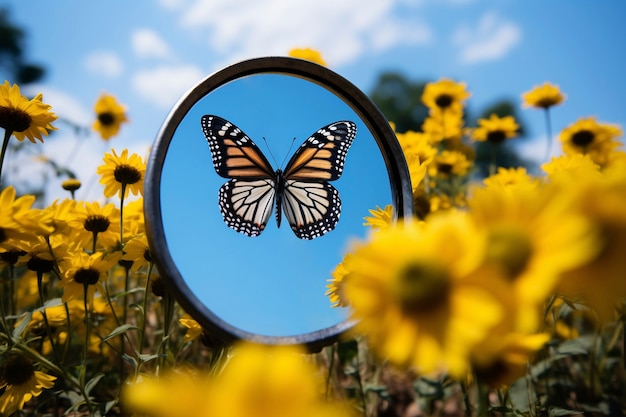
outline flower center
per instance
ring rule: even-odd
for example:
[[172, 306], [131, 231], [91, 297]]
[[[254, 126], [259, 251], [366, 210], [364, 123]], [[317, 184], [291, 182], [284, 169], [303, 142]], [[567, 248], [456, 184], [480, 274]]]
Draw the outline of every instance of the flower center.
[[496, 130], [488, 132], [487, 136], [487, 140], [490, 142], [495, 143], [499, 143], [503, 142], [506, 138], [506, 134], [504, 131], [500, 130]]
[[27, 112], [17, 109], [0, 106], [0, 126], [6, 130], [12, 132], [21, 132], [29, 128], [31, 124], [32, 120], [31, 116]]
[[399, 303], [402, 309], [406, 311], [415, 313], [428, 311], [440, 305], [447, 300], [450, 289], [450, 279], [446, 270], [440, 265], [434, 262], [426, 260], [422, 260], [408, 264], [404, 267], [393, 281], [391, 290], [394, 297]]
[[[0, 253], [0, 260], [1, 260], [11, 265], [15, 265], [16, 264], [19, 257], [24, 255], [27, 253], [26, 252], [19, 250], [18, 250], [13, 249], [8, 251]], [[3, 233], [1, 227], [0, 229], [0, 236]], [[1, 237], [0, 239], [0, 243], [2, 241]]]
[[34, 376], [34, 368], [32, 363], [20, 355], [12, 354], [5, 359], [5, 363], [0, 371], [0, 379], [13, 386], [22, 385]]
[[0, 227], [0, 243], [1, 243], [5, 241], [9, 239], [8, 238], [4, 229], [5, 228]]
[[437, 167], [437, 169], [440, 174], [447, 175], [451, 174], [453, 169], [453, 165], [448, 163], [439, 163]]
[[116, 167], [114, 171], [114, 176], [116, 181], [123, 184], [134, 184], [141, 180], [142, 176], [140, 171], [133, 167], [125, 164], [121, 164]]
[[100, 272], [96, 269], [92, 268], [82, 268], [77, 270], [73, 278], [75, 282], [79, 284], [94, 285], [98, 282], [100, 276]]
[[447, 94], [440, 94], [435, 100], [435, 104], [440, 108], [444, 109], [450, 106], [453, 102], [453, 98], [451, 95]]
[[501, 225], [493, 228], [490, 232], [488, 238], [488, 244], [486, 256], [487, 260], [494, 262], [504, 267], [505, 271], [508, 272], [510, 278], [516, 278], [527, 266], [533, 251], [531, 243], [526, 234], [518, 228], [507, 225]]
[[595, 136], [591, 131], [585, 130], [580, 130], [572, 135], [572, 142], [577, 146], [581, 147], [585, 147], [590, 144], [594, 140]]
[[109, 126], [114, 124], [115, 120], [113, 113], [109, 112], [98, 113], [98, 119], [100, 123], [104, 126]]
[[30, 270], [41, 273], [48, 273], [53, 269], [54, 263], [52, 260], [48, 260], [40, 258], [36, 256], [31, 256], [27, 263], [27, 268]]
[[110, 224], [109, 219], [104, 216], [100, 215], [89, 215], [84, 222], [84, 226], [85, 230], [98, 233], [107, 231]]

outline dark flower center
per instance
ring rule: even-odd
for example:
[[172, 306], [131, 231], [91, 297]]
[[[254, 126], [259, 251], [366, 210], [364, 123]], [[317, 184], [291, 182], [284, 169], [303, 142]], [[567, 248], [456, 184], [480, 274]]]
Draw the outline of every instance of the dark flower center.
[[143, 255], [145, 260], [149, 262], [152, 262], [152, 257], [149, 248], [146, 248]]
[[141, 180], [142, 176], [140, 171], [135, 168], [128, 165], [123, 164], [117, 166], [114, 171], [114, 176], [116, 181], [123, 184], [134, 184]]
[[[27, 253], [25, 252], [20, 250], [16, 250], [14, 249], [12, 250], [8, 250], [10, 251], [0, 253], [0, 260], [1, 260], [11, 265], [13, 265], [18, 262], [17, 261], [19, 257], [24, 255]], [[2, 234], [2, 230], [0, 227], [0, 235]], [[1, 239], [0, 239], [1, 242], [3, 240]]]
[[486, 256], [489, 261], [492, 261], [504, 267], [510, 278], [514, 279], [525, 270], [532, 256], [533, 250], [531, 243], [528, 237], [522, 230], [507, 225], [495, 226], [490, 232], [488, 238], [488, 246]]
[[575, 145], [580, 147], [584, 147], [590, 144], [594, 140], [595, 136], [591, 131], [585, 130], [580, 130], [572, 135], [572, 142]]
[[40, 258], [36, 256], [32, 256], [27, 263], [27, 268], [30, 270], [41, 273], [48, 273], [53, 269], [54, 263], [52, 260], [48, 260]]
[[416, 313], [428, 311], [441, 305], [446, 302], [450, 289], [449, 277], [445, 269], [433, 262], [422, 261], [412, 263], [406, 266], [400, 273], [392, 290], [393, 295], [395, 296], [403, 310]]
[[115, 121], [115, 117], [113, 113], [109, 112], [98, 113], [98, 119], [100, 123], [104, 126], [108, 126], [113, 125]]
[[100, 272], [93, 268], [83, 268], [76, 271], [74, 275], [74, 281], [79, 284], [91, 285], [95, 285], [98, 281], [100, 276]]
[[0, 243], [5, 241], [9, 239], [8, 238], [4, 229], [5, 228], [0, 227]]
[[506, 134], [504, 131], [500, 130], [496, 130], [488, 132], [487, 136], [487, 140], [490, 142], [495, 143], [499, 143], [503, 142], [506, 138]]
[[448, 163], [439, 163], [437, 167], [438, 172], [442, 174], [447, 175], [451, 174], [453, 169], [453, 165]]
[[0, 370], [0, 381], [3, 381], [10, 385], [17, 386], [25, 383], [34, 376], [34, 368], [32, 362], [21, 356], [16, 354], [11, 354], [6, 357], [3, 367]]
[[156, 277], [151, 280], [150, 285], [151, 283], [151, 289], [154, 295], [159, 297], [163, 297], [165, 290], [162, 279], [160, 277]]
[[440, 94], [435, 100], [435, 104], [440, 108], [444, 109], [450, 106], [453, 102], [453, 98], [451, 95], [445, 94]]
[[110, 224], [110, 220], [104, 216], [100, 215], [91, 215], [87, 217], [84, 223], [85, 230], [98, 233], [107, 231]]
[[15, 132], [21, 132], [29, 128], [32, 121], [31, 116], [27, 112], [17, 109], [4, 107], [0, 106], [0, 127], [4, 128], [6, 131]]

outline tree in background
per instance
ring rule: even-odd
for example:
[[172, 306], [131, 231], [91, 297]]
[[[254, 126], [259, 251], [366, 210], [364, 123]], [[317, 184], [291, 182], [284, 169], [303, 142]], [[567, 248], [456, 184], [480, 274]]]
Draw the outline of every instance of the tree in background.
[[29, 62], [25, 56], [25, 32], [10, 21], [8, 9], [0, 9], [0, 70], [4, 75], [4, 79], [10, 79], [16, 84], [23, 85], [35, 82], [43, 78], [45, 71], [43, 66]]

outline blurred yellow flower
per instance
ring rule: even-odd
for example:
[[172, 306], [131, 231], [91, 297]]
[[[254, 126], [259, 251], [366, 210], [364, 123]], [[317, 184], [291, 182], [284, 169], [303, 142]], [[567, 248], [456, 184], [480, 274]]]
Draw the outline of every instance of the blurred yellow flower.
[[598, 122], [594, 117], [589, 117], [585, 118], [581, 118], [561, 131], [559, 138], [561, 142], [564, 153], [568, 155], [579, 153], [589, 155], [596, 164], [603, 166], [608, 163], [610, 154], [621, 145], [617, 138], [623, 135], [622, 129], [616, 125]]
[[29, 100], [21, 95], [19, 87], [15, 83], [12, 87], [6, 79], [4, 84], [0, 84], [0, 127], [5, 129], [6, 135], [13, 134], [20, 142], [26, 137], [34, 144], [37, 139], [43, 143], [42, 135], [48, 136], [49, 131], [57, 129], [50, 124], [58, 118], [51, 110], [51, 106], [42, 102], [42, 94], [39, 94], [31, 100]]
[[482, 142], [487, 141], [496, 144], [500, 143], [508, 139], [515, 137], [519, 128], [513, 116], [508, 116], [500, 117], [492, 113], [488, 119], [479, 119], [478, 122], [479, 127], [475, 128], [472, 133], [471, 138], [476, 141]]
[[192, 318], [188, 314], [184, 314], [179, 320], [180, 324], [187, 329], [187, 330], [183, 338], [183, 342], [189, 342], [194, 340], [201, 336], [203, 330], [197, 321]]
[[526, 169], [522, 167], [514, 168], [509, 168], [499, 167], [496, 174], [489, 176], [483, 180], [484, 185], [488, 187], [494, 187], [498, 186], [503, 187], [513, 187], [521, 185], [523, 186], [530, 185], [534, 185], [538, 186], [539, 184], [538, 180], [527, 173]]
[[447, 178], [453, 175], [460, 176], [466, 175], [472, 164], [463, 153], [455, 151], [448, 151], [443, 151], [435, 157], [433, 163], [430, 164], [428, 168], [428, 174], [432, 177], [440, 176], [441, 177]]
[[20, 354], [9, 353], [4, 356], [0, 368], [0, 397], [0, 415], [9, 416], [15, 412], [23, 409], [25, 403], [32, 398], [40, 395], [44, 389], [51, 389], [54, 385], [55, 377], [39, 371], [35, 370], [34, 364], [28, 359]]
[[547, 109], [552, 106], [561, 104], [566, 99], [566, 95], [562, 93], [557, 85], [554, 85], [546, 81], [542, 86], [535, 86], [529, 91], [522, 94], [523, 107], [531, 107]]
[[446, 113], [460, 113], [463, 108], [465, 100], [470, 97], [470, 93], [466, 89], [466, 84], [462, 82], [458, 83], [450, 79], [443, 78], [436, 82], [426, 83], [422, 97], [422, 102], [432, 111], [440, 110]]
[[24, 228], [23, 226], [14, 219], [14, 215], [19, 217], [22, 213], [29, 211], [35, 199], [35, 195], [27, 195], [16, 198], [16, 192], [14, 187], [8, 186], [1, 191], [0, 196], [0, 251], [9, 250], [19, 248], [21, 240], [27, 240], [33, 238]]
[[430, 115], [424, 120], [422, 127], [423, 132], [428, 137], [430, 144], [446, 141], [456, 142], [461, 140], [463, 133], [463, 124], [464, 126], [463, 114], [461, 111], [455, 112], [445, 112], [440, 110], [430, 111]]
[[146, 165], [141, 156], [134, 154], [128, 155], [128, 150], [124, 149], [120, 155], [118, 156], [115, 150], [111, 148], [111, 153], [106, 153], [103, 159], [105, 164], [98, 167], [96, 173], [102, 176], [100, 183], [104, 185], [104, 194], [106, 198], [111, 197], [117, 194], [120, 197], [127, 198], [130, 192], [134, 195], [143, 194], [143, 188]]
[[240, 343], [233, 348], [231, 359], [221, 373], [213, 377], [203, 374], [186, 371], [177, 373], [171, 372], [159, 378], [144, 376], [126, 387], [122, 397], [123, 404], [134, 412], [151, 417], [214, 416], [245, 417], [317, 417], [321, 416], [338, 417], [346, 417], [352, 415], [350, 409], [336, 403], [327, 402], [321, 399], [323, 388], [322, 381], [318, 379], [314, 368], [304, 357], [304, 350], [296, 346], [264, 346], [247, 343]]
[[541, 165], [542, 170], [547, 174], [547, 179], [551, 181], [561, 181], [572, 184], [593, 178], [597, 178], [601, 177], [600, 166], [593, 162], [589, 155], [581, 154], [577, 154], [563, 155], [554, 157], [548, 162]]
[[326, 281], [329, 283], [326, 286], [327, 290], [324, 294], [330, 299], [331, 307], [347, 307], [349, 303], [345, 296], [343, 289], [344, 281], [350, 274], [350, 265], [351, 255], [349, 252], [332, 272], [332, 278]]
[[440, 214], [431, 215], [425, 223], [411, 222], [401, 223], [371, 235], [369, 241], [354, 248], [350, 262], [350, 276], [342, 286], [351, 308], [351, 318], [356, 320], [354, 331], [365, 336], [373, 350], [381, 357], [397, 365], [413, 367], [420, 373], [447, 372], [458, 378], [467, 371], [469, 352], [472, 346], [481, 340], [489, 329], [501, 320], [502, 308], [484, 284], [479, 285], [473, 273], [481, 260], [481, 233], [473, 227], [465, 213], [451, 211]]
[[94, 108], [96, 115], [96, 119], [93, 125], [93, 129], [100, 134], [102, 139], [107, 140], [118, 134], [122, 123], [128, 122], [125, 106], [121, 105], [113, 95], [107, 94], [101, 94], [101, 95], [96, 102]]
[[370, 209], [369, 212], [371, 217], [367, 216], [363, 219], [366, 221], [362, 224], [369, 227], [373, 230], [379, 230], [384, 229], [388, 227], [393, 224], [393, 205], [388, 205], [383, 208], [377, 206], [376, 209]]
[[314, 49], [310, 48], [295, 48], [290, 50], [288, 54], [290, 57], [302, 59], [310, 61], [318, 64], [324, 66], [328, 66], [322, 57], [322, 54], [318, 51]]

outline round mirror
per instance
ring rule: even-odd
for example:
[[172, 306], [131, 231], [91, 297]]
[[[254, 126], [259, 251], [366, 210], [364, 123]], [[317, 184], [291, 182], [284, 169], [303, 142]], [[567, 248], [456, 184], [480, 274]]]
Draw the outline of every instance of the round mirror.
[[392, 204], [397, 218], [412, 212], [411, 186], [406, 165], [394, 134], [385, 118], [362, 92], [331, 70], [307, 61], [292, 58], [270, 57], [241, 62], [207, 77], [178, 102], [163, 125], [151, 153], [145, 181], [145, 214], [149, 241], [156, 264], [181, 306], [207, 330], [227, 342], [241, 338], [268, 344], [305, 344], [315, 348], [328, 344], [350, 327], [345, 309], [331, 307], [325, 292], [331, 273], [344, 256], [353, 240], [364, 238], [368, 231], [362, 224], [370, 209]]

